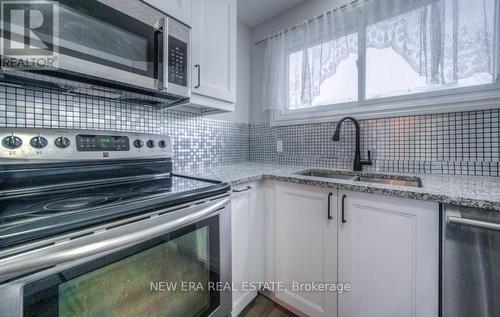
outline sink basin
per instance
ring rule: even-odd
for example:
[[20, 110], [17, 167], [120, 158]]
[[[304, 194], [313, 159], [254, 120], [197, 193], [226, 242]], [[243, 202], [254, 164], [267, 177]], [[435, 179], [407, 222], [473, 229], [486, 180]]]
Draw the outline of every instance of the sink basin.
[[422, 184], [421, 179], [417, 177], [412, 177], [393, 175], [379, 174], [381, 175], [357, 175], [354, 173], [331, 170], [312, 169], [296, 173], [298, 175], [314, 177], [334, 179], [355, 181], [382, 184], [397, 186], [408, 187], [414, 187], [421, 188]]
[[360, 176], [355, 179], [355, 181], [359, 181], [363, 182], [383, 184], [396, 186], [413, 187], [422, 188], [422, 183], [420, 179], [416, 177], [402, 177], [392, 178], [391, 176], [387, 176]]
[[337, 171], [325, 170], [307, 170], [295, 174], [299, 175], [315, 177], [326, 178], [345, 180], [354, 180], [358, 177], [355, 175], [351, 175]]

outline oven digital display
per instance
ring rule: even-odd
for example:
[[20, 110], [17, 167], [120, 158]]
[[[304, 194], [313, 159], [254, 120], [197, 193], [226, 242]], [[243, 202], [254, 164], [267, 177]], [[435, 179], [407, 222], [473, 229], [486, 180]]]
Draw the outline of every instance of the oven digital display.
[[124, 136], [114, 136], [92, 135], [77, 135], [76, 139], [77, 143], [77, 150], [81, 152], [90, 152], [113, 151], [130, 151], [130, 142], [128, 137]]

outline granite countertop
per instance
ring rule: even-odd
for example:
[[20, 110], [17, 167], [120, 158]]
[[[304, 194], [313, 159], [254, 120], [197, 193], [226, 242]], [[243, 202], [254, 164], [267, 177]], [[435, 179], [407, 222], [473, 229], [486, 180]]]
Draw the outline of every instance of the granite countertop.
[[[177, 174], [226, 182], [233, 186], [252, 181], [265, 180], [272, 180], [330, 188], [379, 194], [388, 196], [437, 202], [468, 207], [475, 207], [500, 211], [500, 177], [484, 177], [453, 175], [427, 174], [385, 173], [372, 172], [362, 173], [364, 175], [372, 175], [376, 176], [393, 175], [403, 178], [419, 177], [422, 181], [423, 188], [397, 186], [384, 184], [370, 183], [348, 180], [334, 179], [297, 175], [298, 172], [316, 168], [312, 166], [271, 164], [250, 162], [216, 167], [208, 167], [176, 171]], [[319, 167], [320, 170], [334, 170], [342, 174], [356, 174], [351, 171], [338, 169], [328, 169]]]

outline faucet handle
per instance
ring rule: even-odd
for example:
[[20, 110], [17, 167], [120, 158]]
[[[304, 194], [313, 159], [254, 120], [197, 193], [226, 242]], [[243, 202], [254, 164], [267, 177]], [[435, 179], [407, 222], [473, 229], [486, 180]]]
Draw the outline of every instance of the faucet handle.
[[361, 163], [363, 165], [373, 165], [371, 158], [371, 152], [372, 151], [368, 150], [368, 160], [362, 160]]

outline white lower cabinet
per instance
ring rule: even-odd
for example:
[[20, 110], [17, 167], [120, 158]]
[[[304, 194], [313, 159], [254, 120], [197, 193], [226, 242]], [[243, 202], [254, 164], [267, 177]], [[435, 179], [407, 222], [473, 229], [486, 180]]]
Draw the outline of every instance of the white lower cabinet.
[[[310, 316], [335, 317], [337, 313], [337, 295], [333, 292], [315, 292], [298, 288], [297, 286], [308, 287], [306, 283], [315, 282], [328, 282], [335, 283], [337, 279], [337, 222], [334, 216], [337, 194], [328, 190], [315, 187], [307, 187], [299, 185], [278, 183], [275, 188], [275, 254], [274, 269], [276, 282], [284, 283], [286, 290], [275, 293], [276, 298], [290, 306]], [[333, 219], [328, 219], [328, 202], [331, 198], [331, 209], [330, 214]], [[300, 283], [294, 287], [293, 282]]]
[[[437, 203], [397, 198], [365, 193], [331, 190], [325, 188], [278, 182], [267, 181], [263, 183], [255, 182], [234, 187], [232, 195], [232, 241], [233, 281], [238, 290], [233, 292], [233, 316], [237, 316], [257, 295], [255, 291], [241, 291], [241, 283], [258, 282], [281, 282], [284, 287], [283, 291], [275, 289], [273, 295], [277, 301], [300, 315], [315, 317], [438, 317], [439, 245], [439, 207]], [[350, 291], [339, 294], [333, 291], [319, 292], [306, 289], [316, 282], [350, 284]]]
[[[438, 317], [439, 223], [439, 205], [434, 203], [362, 193], [330, 190], [324, 188], [277, 182], [274, 186], [274, 205], [268, 206], [267, 245], [267, 280], [286, 283], [287, 289], [273, 293], [277, 300], [305, 315], [313, 317]], [[293, 289], [291, 282], [326, 282], [351, 284], [351, 291], [340, 294], [333, 292], [310, 292]], [[328, 219], [328, 206], [329, 196], [331, 204], [331, 215], [333, 219]]]
[[[339, 200], [338, 267], [339, 281], [351, 284], [351, 291], [339, 295], [339, 317], [431, 317], [438, 316], [439, 246], [439, 206], [435, 203], [387, 197], [364, 193], [339, 191]], [[341, 207], [344, 199], [344, 208]]]
[[261, 183], [255, 182], [233, 187], [231, 207], [232, 225], [232, 272], [233, 284], [235, 288], [233, 292], [233, 309], [232, 316], [238, 316], [241, 311], [256, 297], [257, 291], [250, 290], [250, 284], [243, 285], [243, 283], [257, 282], [261, 282], [265, 280], [265, 261], [264, 257], [265, 249], [265, 209], [262, 205], [262, 198]]

